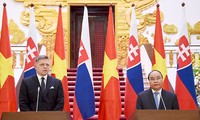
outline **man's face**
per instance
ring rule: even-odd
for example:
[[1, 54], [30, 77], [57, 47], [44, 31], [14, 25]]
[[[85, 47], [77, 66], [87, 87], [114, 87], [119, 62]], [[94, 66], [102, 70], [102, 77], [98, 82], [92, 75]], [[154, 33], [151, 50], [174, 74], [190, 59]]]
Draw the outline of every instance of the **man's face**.
[[37, 74], [41, 75], [39, 76], [44, 76], [48, 74], [50, 69], [50, 60], [46, 59], [42, 59], [40, 60], [36, 63], [35, 64], [34, 66], [36, 70]]
[[149, 80], [150, 86], [153, 90], [158, 91], [162, 88], [163, 80], [162, 75], [157, 71], [153, 71], [149, 76]]

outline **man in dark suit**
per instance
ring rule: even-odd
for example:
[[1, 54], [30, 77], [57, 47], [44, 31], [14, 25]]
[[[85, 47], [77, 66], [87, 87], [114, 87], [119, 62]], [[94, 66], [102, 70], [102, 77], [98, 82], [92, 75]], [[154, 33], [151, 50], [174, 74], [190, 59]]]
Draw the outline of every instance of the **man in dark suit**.
[[163, 77], [160, 71], [156, 70], [154, 70], [149, 73], [148, 78], [150, 86], [150, 89], [149, 89], [138, 94], [138, 97], [136, 105], [137, 109], [171, 109], [179, 109], [179, 105], [178, 103], [177, 96], [174, 94], [163, 89], [162, 87], [163, 81]]
[[55, 78], [48, 75], [48, 74], [50, 70], [50, 61], [48, 57], [44, 55], [43, 55], [36, 57], [34, 67], [36, 70], [36, 72], [37, 74], [28, 78], [22, 80], [21, 87], [20, 86], [19, 103], [20, 111], [62, 111], [64, 106], [64, 100], [63, 89], [61, 81]]

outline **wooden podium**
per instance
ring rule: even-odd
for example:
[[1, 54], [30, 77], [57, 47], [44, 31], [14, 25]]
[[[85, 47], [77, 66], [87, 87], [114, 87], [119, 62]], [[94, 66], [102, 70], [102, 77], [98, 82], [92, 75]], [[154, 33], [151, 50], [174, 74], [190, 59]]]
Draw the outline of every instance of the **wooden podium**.
[[60, 111], [47, 111], [43, 112], [39, 111], [41, 112], [3, 112], [2, 115], [2, 119], [0, 120], [70, 120], [70, 114], [68, 112]]
[[136, 110], [135, 113], [133, 113], [129, 120], [200, 120], [200, 112], [197, 110]]

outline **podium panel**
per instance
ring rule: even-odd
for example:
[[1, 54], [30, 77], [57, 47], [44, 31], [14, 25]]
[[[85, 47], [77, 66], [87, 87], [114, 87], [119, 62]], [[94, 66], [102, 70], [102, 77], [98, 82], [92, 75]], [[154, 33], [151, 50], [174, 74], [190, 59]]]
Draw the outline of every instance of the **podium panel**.
[[200, 115], [198, 114], [200, 114], [198, 110], [136, 110], [135, 113], [133, 113], [129, 120], [200, 120]]
[[70, 114], [68, 112], [60, 111], [47, 111], [43, 112], [39, 111], [41, 112], [3, 112], [2, 115], [2, 119], [0, 120], [70, 120]]

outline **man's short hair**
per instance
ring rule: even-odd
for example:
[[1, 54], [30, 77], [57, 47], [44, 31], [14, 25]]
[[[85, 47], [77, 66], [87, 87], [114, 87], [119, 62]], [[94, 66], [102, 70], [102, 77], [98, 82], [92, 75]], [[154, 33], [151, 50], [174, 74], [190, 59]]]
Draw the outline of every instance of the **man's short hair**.
[[159, 72], [160, 73], [162, 78], [163, 78], [163, 77], [162, 73], [158, 70], [152, 70], [148, 75], [148, 79], [149, 81], [150, 74], [155, 71]]
[[40, 55], [35, 58], [35, 62], [36, 64], [39, 60], [44, 59], [49, 59], [49, 57], [45, 55]]

